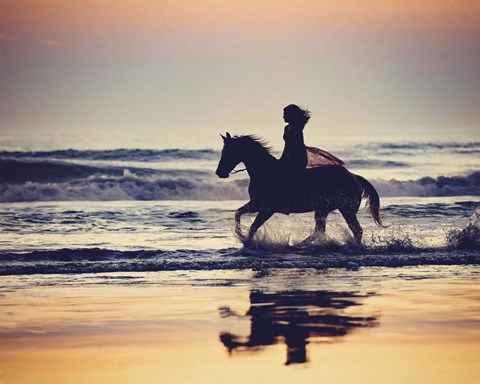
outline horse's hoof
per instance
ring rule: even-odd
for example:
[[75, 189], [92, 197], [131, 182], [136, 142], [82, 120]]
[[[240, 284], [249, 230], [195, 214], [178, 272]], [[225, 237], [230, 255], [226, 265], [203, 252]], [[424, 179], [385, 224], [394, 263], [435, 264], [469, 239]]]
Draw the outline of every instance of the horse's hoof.
[[243, 243], [243, 247], [247, 249], [256, 249], [256, 245], [252, 238], [245, 237], [242, 242]]
[[254, 244], [253, 237], [251, 236], [245, 236], [241, 235], [243, 236], [238, 236], [239, 240], [241, 241], [244, 246], [244, 247], [249, 248]]

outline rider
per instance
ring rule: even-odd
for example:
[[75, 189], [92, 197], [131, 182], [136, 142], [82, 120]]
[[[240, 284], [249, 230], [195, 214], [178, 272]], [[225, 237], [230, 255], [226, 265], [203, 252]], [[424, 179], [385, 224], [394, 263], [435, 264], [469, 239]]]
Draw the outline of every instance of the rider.
[[286, 181], [283, 185], [284, 192], [281, 204], [283, 206], [282, 212], [288, 214], [291, 209], [291, 200], [295, 195], [295, 186], [301, 176], [302, 170], [321, 166], [340, 165], [344, 165], [343, 161], [326, 151], [312, 147], [307, 147], [304, 142], [303, 130], [310, 119], [311, 113], [308, 109], [304, 109], [294, 104], [290, 104], [284, 108], [283, 113], [284, 122], [288, 123], [284, 130], [283, 138], [285, 142], [284, 150], [280, 159], [282, 165], [282, 169], [287, 175]]
[[307, 164], [308, 164], [307, 151], [304, 141], [303, 130], [310, 118], [311, 113], [307, 109], [303, 109], [293, 104], [291, 104], [284, 108], [283, 115], [284, 121], [289, 124], [285, 128], [283, 138], [285, 142], [284, 150], [280, 159], [284, 167], [289, 171], [299, 171], [306, 168]]
[[284, 108], [284, 121], [289, 124], [285, 127], [283, 138], [285, 142], [283, 154], [280, 159], [287, 170], [298, 171], [305, 168], [313, 168], [321, 166], [334, 165], [345, 165], [342, 160], [328, 152], [318, 148], [305, 146], [303, 134], [303, 130], [310, 118], [311, 112], [307, 109], [303, 109], [296, 105], [291, 104]]

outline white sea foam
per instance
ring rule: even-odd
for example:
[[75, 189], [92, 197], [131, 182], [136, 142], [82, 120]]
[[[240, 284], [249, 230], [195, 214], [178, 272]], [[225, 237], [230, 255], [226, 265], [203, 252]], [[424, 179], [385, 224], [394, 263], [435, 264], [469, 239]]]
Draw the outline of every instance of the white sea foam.
[[[97, 150], [78, 150], [70, 149], [50, 151], [0, 151], [0, 202], [45, 201], [71, 201], [78, 200], [101, 201], [130, 200], [246, 200], [248, 180], [245, 174], [239, 174], [225, 181], [215, 177], [214, 172], [220, 155], [218, 150], [207, 149], [187, 150], [174, 148], [161, 150], [129, 149]], [[372, 143], [346, 148], [340, 154], [355, 173], [367, 175], [381, 197], [398, 196], [445, 196], [480, 195], [480, 173], [477, 153], [480, 149], [480, 142], [454, 143]], [[438, 176], [444, 167], [439, 164], [447, 155], [451, 158], [457, 158], [462, 161], [448, 163], [457, 165], [457, 176], [451, 176], [452, 169], [444, 170], [446, 176]], [[411, 175], [412, 180], [405, 180], [405, 175]], [[387, 179], [391, 175], [398, 178]]]
[[[117, 175], [110, 175], [97, 173], [81, 178], [76, 177], [65, 181], [48, 180], [40, 182], [28, 181], [20, 183], [0, 183], [0, 202], [43, 201], [65, 201], [86, 200], [95, 201], [118, 200], [248, 200], [247, 189], [248, 179], [224, 180], [218, 179], [213, 176], [203, 173], [193, 173], [178, 172], [138, 174], [133, 170], [122, 169]], [[372, 183], [381, 197], [402, 196], [445, 196], [480, 195], [480, 171], [469, 175], [454, 177], [425, 178], [410, 181], [382, 180], [373, 180]]]

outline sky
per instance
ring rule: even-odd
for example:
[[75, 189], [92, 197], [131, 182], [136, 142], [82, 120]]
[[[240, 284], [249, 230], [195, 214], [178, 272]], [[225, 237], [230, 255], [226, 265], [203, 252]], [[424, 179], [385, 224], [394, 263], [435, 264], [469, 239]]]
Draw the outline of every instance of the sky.
[[254, 133], [280, 143], [283, 127], [282, 108], [291, 102], [308, 108], [313, 112], [309, 130], [325, 140], [332, 136], [378, 135], [385, 138], [399, 134], [445, 136], [461, 132], [465, 139], [480, 140], [480, 0], [258, 0], [254, 1], [210, 0], [0, 0], [0, 134], [4, 137], [29, 137], [33, 140], [50, 137], [83, 137], [86, 146], [88, 140], [104, 142], [123, 139], [123, 144], [171, 147], [203, 145], [218, 138], [218, 132]]

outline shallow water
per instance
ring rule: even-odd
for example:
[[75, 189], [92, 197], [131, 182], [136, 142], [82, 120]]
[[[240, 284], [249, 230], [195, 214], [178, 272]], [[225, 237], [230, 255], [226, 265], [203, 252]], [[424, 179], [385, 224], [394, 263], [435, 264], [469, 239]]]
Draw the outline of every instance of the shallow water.
[[[332, 213], [327, 220], [327, 237], [316, 237], [304, 242], [313, 232], [313, 214], [291, 215], [276, 215], [261, 228], [253, 243], [246, 248], [234, 235], [234, 211], [243, 201], [219, 201], [75, 202], [4, 203], [0, 205], [2, 235], [0, 239], [0, 275], [140, 271], [235, 269], [252, 268], [315, 268], [344, 267], [353, 269], [363, 266], [392, 266], [434, 264], [471, 264], [480, 262], [480, 229], [478, 219], [470, 225], [472, 215], [480, 205], [480, 199], [476, 196], [409, 198], [386, 198], [382, 200], [382, 216], [387, 228], [376, 227], [366, 209], [360, 212], [359, 219], [364, 229], [363, 247], [357, 245], [340, 214]], [[245, 233], [254, 216], [248, 215], [242, 221]], [[476, 231], [463, 233], [469, 225]], [[458, 241], [450, 241], [456, 236]]]
[[359, 271], [333, 270], [297, 270], [190, 271], [63, 275], [3, 276], [0, 286], [0, 313], [2, 320], [0, 328], [0, 382], [80, 383], [100, 381], [107, 383], [150, 382], [216, 383], [223, 382], [303, 382], [374, 383], [397, 382], [422, 383], [477, 383], [480, 379], [480, 332], [479, 271], [475, 266], [418, 266], [398, 268], [363, 268]]

